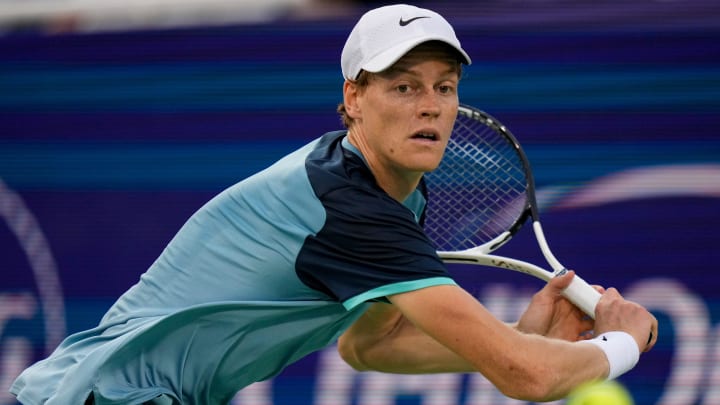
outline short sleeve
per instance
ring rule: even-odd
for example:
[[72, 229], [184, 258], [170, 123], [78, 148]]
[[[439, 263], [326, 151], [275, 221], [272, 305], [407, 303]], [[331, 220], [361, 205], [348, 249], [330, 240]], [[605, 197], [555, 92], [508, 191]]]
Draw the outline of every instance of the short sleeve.
[[323, 196], [323, 203], [327, 211], [326, 223], [319, 233], [308, 237], [297, 259], [296, 270], [300, 279], [312, 288], [319, 290], [340, 301], [349, 309], [364, 301], [381, 299], [387, 295], [404, 292], [439, 284], [454, 284], [441, 260], [411, 211], [385, 194], [374, 190], [355, 187], [347, 187], [335, 190]]

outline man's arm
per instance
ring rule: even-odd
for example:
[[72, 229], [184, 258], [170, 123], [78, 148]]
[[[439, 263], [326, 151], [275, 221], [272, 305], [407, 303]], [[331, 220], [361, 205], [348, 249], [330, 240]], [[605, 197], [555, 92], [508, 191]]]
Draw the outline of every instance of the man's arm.
[[[582, 345], [520, 332], [495, 318], [473, 297], [460, 288], [452, 286], [438, 286], [389, 297], [394, 306], [376, 304], [344, 334], [339, 345], [341, 356], [356, 369], [406, 373], [479, 371], [507, 396], [534, 401], [559, 399], [582, 382], [605, 377], [609, 369], [606, 357], [600, 349], [592, 345]], [[635, 311], [637, 320], [643, 318], [642, 311]], [[624, 305], [606, 305], [605, 307], [619, 307]]]
[[393, 304], [375, 303], [339, 338], [338, 349], [341, 356], [345, 361], [358, 371], [366, 371], [370, 370], [404, 374], [440, 373], [445, 372], [475, 372], [473, 365], [415, 327]]
[[602, 378], [608, 374], [608, 363], [602, 351], [592, 345], [581, 345], [555, 339], [549, 339], [538, 335], [521, 333], [497, 319], [473, 297], [457, 286], [440, 286], [393, 296], [391, 300], [416, 327], [469, 362], [504, 394], [513, 398], [535, 401], [545, 401], [561, 398], [582, 382]]
[[[342, 357], [357, 370], [364, 371], [372, 369], [368, 364], [374, 364], [378, 367], [376, 359], [384, 359], [383, 371], [407, 374], [442, 372], [472, 372], [476, 371], [472, 364], [417, 329], [393, 304], [375, 303], [339, 339], [338, 348]], [[572, 275], [568, 274], [551, 281], [539, 292], [534, 295], [531, 304], [517, 323], [512, 324], [513, 328], [525, 333], [531, 333], [573, 341], [584, 339], [582, 335], [593, 329], [593, 322], [585, 317], [582, 312], [562, 297], [562, 291], [572, 282]]]

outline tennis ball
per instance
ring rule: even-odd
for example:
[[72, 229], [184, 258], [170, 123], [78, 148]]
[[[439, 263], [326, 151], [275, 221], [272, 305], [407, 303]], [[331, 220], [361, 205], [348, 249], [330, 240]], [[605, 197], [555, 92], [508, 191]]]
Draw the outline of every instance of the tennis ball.
[[593, 382], [584, 384], [575, 389], [567, 398], [566, 405], [634, 405], [634, 402], [628, 390], [622, 385], [615, 381], [603, 381], [601, 382]]

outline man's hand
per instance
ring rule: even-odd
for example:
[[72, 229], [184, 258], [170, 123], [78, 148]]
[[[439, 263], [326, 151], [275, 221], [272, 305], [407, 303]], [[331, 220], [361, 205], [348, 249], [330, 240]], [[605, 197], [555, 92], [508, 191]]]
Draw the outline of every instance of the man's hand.
[[655, 345], [658, 335], [658, 322], [656, 318], [642, 306], [632, 301], [625, 300], [619, 292], [614, 288], [608, 288], [601, 298], [596, 309], [597, 320], [595, 324], [597, 334], [609, 331], [624, 331], [630, 333], [636, 341], [641, 352], [647, 352]]
[[563, 290], [570, 284], [575, 273], [569, 270], [565, 275], [551, 279], [544, 288], [534, 295], [528, 307], [517, 323], [517, 329], [522, 332], [536, 334], [571, 341], [584, 340], [592, 337], [591, 331], [594, 327], [594, 321], [575, 306], [562, 295]]

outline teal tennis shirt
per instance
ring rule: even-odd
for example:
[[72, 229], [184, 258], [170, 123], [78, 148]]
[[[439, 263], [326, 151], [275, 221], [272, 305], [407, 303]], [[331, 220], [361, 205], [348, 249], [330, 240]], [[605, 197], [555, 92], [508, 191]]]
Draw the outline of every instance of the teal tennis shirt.
[[68, 336], [52, 355], [25, 370], [10, 388], [23, 404], [81, 404], [93, 392], [96, 404], [137, 404], [164, 395], [179, 404], [227, 404], [242, 387], [273, 377], [294, 361], [333, 343], [374, 301], [384, 301], [386, 296], [432, 286], [454, 283], [420, 226], [425, 200], [423, 185], [402, 205], [379, 188], [359, 152], [347, 142], [345, 130], [328, 133], [275, 163], [270, 167], [224, 190], [191, 216], [136, 285], [120, 297], [95, 328]]

